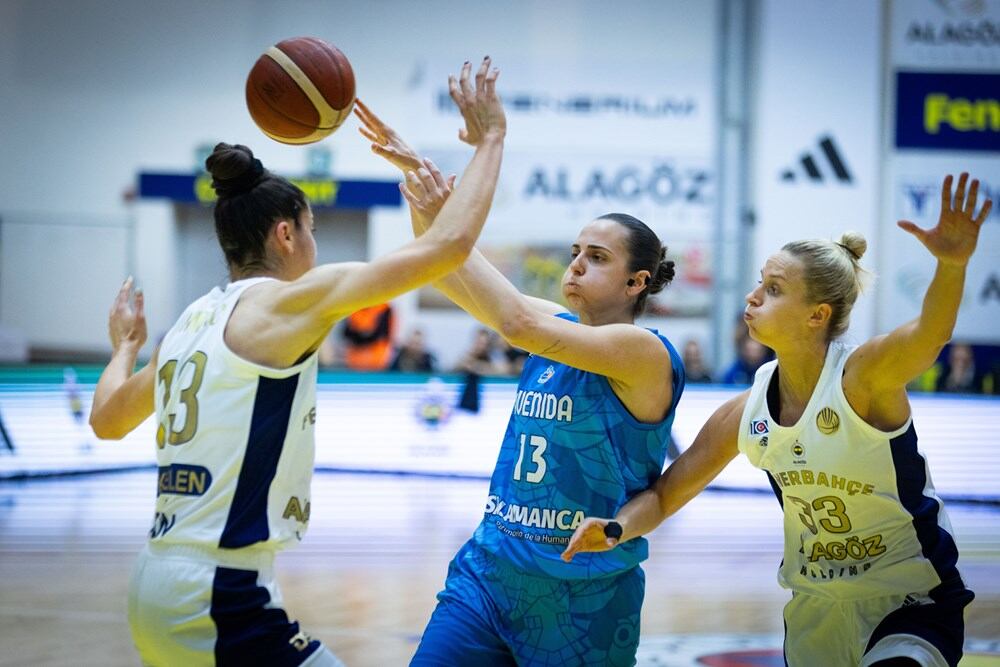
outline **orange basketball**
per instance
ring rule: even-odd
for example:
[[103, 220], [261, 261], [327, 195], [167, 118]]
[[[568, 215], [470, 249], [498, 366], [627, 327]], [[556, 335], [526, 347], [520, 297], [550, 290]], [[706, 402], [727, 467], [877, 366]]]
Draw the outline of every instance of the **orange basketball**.
[[350, 114], [355, 98], [355, 80], [352, 68], [347, 58], [339, 49], [316, 37], [297, 37], [284, 40], [269, 48], [257, 61], [251, 70], [246, 83], [246, 101], [251, 116], [259, 128], [272, 139], [287, 144], [307, 144], [321, 140], [335, 131]]

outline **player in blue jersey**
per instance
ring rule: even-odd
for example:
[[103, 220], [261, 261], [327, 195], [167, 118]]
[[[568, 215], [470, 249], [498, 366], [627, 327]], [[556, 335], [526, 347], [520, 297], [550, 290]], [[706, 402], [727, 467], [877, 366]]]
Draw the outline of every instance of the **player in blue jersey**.
[[158, 473], [156, 511], [148, 542], [133, 571], [129, 595], [129, 622], [143, 665], [266, 665], [270, 667], [340, 665], [331, 652], [299, 630], [284, 612], [273, 569], [274, 553], [300, 539], [308, 526], [313, 462], [317, 350], [335, 323], [356, 310], [384, 302], [454, 271], [467, 258], [486, 219], [498, 175], [506, 130], [505, 115], [494, 88], [497, 75], [486, 58], [480, 67], [476, 87], [456, 91], [454, 97], [464, 118], [463, 140], [476, 147], [462, 182], [438, 216], [433, 231], [373, 261], [317, 265], [312, 213], [301, 189], [266, 170], [246, 146], [219, 144], [205, 163], [219, 198], [214, 211], [217, 232], [232, 278], [224, 289], [216, 288], [187, 307], [154, 352], [151, 362], [136, 374], [132, 370], [147, 336], [141, 292], [133, 294], [131, 277], [123, 285], [111, 311], [109, 329], [114, 353], [96, 388], [90, 422], [98, 437], [121, 439], [155, 411]]
[[[492, 477], [482, 522], [451, 562], [446, 582], [411, 665], [498, 665], [633, 665], [637, 647], [645, 578], [639, 564], [648, 556], [645, 541], [635, 541], [619, 549], [564, 563], [559, 556], [583, 516], [603, 508], [612, 513], [654, 481], [662, 469], [675, 409], [685, 382], [679, 355], [665, 336], [633, 324], [650, 294], [662, 290], [675, 273], [656, 234], [633, 216], [612, 213], [586, 224], [570, 247], [572, 258], [563, 276], [562, 291], [575, 316], [558, 304], [523, 295], [476, 251], [457, 272], [434, 284], [447, 296], [510, 343], [531, 353], [522, 371], [512, 412]], [[357, 110], [374, 150], [407, 173], [405, 194], [417, 236], [434, 229], [436, 209], [448, 198], [450, 184], [430, 161], [421, 161], [396, 133], [361, 104]], [[469, 88], [467, 65], [458, 85]]]
[[577, 529], [564, 558], [618, 549], [651, 530], [699, 492], [740, 452], [766, 473], [784, 511], [785, 551], [778, 578], [793, 594], [784, 611], [786, 664], [796, 667], [831, 665], [955, 667], [961, 658], [964, 635], [963, 610], [973, 598], [957, 570], [958, 552], [945, 508], [935, 492], [913, 423], [905, 385], [930, 367], [952, 335], [962, 297], [966, 268], [992, 204], [989, 198], [976, 215], [979, 182], [961, 174], [953, 197], [951, 175], [943, 180], [940, 222], [929, 231], [903, 220], [898, 225], [921, 241], [937, 263], [918, 318], [856, 347], [835, 340], [846, 331], [863, 270], [858, 263], [867, 246], [862, 236], [848, 232], [837, 242], [822, 240], [790, 242], [764, 264], [761, 283], [747, 295], [746, 320], [752, 337], [776, 351], [777, 359], [758, 369], [752, 388], [727, 402], [711, 416], [691, 446], [666, 470], [652, 489], [637, 496], [614, 516], [622, 533], [617, 540], [605, 536], [608, 519], [587, 518]]

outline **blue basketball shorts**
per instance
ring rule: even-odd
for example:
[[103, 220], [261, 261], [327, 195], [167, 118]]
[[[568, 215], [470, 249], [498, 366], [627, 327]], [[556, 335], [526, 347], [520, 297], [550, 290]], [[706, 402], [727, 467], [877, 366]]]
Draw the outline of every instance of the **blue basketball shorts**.
[[590, 580], [568, 580], [531, 575], [512, 566], [470, 542], [463, 546], [450, 564], [445, 588], [438, 596], [438, 604], [424, 632], [411, 666], [487, 667], [502, 666], [634, 666], [639, 637], [641, 607], [644, 595], [644, 574], [639, 567], [611, 576]]

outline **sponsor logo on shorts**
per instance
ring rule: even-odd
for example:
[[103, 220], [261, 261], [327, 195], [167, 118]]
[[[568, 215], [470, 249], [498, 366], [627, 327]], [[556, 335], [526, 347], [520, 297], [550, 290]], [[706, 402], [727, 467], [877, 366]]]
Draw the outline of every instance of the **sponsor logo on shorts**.
[[288, 643], [299, 652], [306, 650], [309, 646], [311, 639], [305, 632], [300, 631], [289, 639]]

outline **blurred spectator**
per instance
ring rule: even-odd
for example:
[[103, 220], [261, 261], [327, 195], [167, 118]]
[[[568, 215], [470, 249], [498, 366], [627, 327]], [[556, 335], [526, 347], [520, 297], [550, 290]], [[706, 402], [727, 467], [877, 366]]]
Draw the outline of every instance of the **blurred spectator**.
[[982, 378], [977, 374], [973, 350], [970, 345], [963, 343], [952, 343], [949, 347], [947, 359], [947, 363], [937, 378], [936, 387], [937, 392], [960, 393], [982, 393]]
[[747, 385], [751, 383], [758, 368], [769, 360], [772, 353], [768, 348], [747, 335], [741, 341], [738, 348], [736, 359], [719, 381], [723, 384], [730, 384]]
[[420, 328], [414, 328], [398, 351], [390, 366], [390, 370], [405, 372], [423, 372], [430, 373], [436, 371], [436, 361], [434, 356], [426, 347], [424, 333]]
[[705, 365], [702, 352], [701, 347], [697, 341], [693, 339], [689, 339], [685, 344], [683, 349], [682, 358], [684, 365], [686, 382], [691, 383], [711, 383], [713, 380], [710, 372]]
[[387, 303], [362, 309], [350, 315], [346, 320], [342, 333], [345, 342], [344, 360], [348, 368], [355, 370], [377, 371], [387, 369], [391, 361], [392, 348], [395, 320], [392, 306]]
[[480, 376], [503, 374], [504, 366], [495, 360], [494, 351], [494, 334], [487, 328], [478, 328], [474, 334], [472, 344], [459, 361], [456, 367], [457, 372], [473, 373]]
[[465, 384], [459, 402], [458, 408], [474, 413], [479, 413], [481, 392], [480, 381], [482, 376], [503, 374], [505, 367], [494, 362], [493, 351], [494, 345], [492, 332], [484, 328], [480, 328], [475, 331], [472, 345], [459, 362], [456, 371], [464, 373]]
[[502, 359], [506, 366], [502, 374], [518, 378], [529, 355], [527, 351], [513, 346], [503, 339], [499, 339], [498, 343]]

